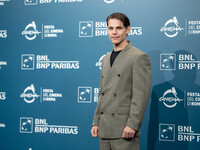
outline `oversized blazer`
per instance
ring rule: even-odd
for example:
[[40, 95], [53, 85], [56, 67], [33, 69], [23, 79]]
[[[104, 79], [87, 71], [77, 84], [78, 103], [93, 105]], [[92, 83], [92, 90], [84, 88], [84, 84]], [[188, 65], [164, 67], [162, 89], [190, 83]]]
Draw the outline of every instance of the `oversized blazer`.
[[104, 57], [102, 61], [102, 68], [100, 78], [100, 89], [98, 97], [98, 101], [95, 113], [94, 112], [93, 126], [99, 126], [99, 130], [98, 135], [101, 138], [121, 138], [124, 128], [127, 126], [139, 131], [143, 118], [149, 96], [151, 85], [151, 69], [150, 60], [148, 55], [142, 51], [136, 48], [129, 42], [127, 46], [122, 50], [116, 58], [111, 68], [110, 61], [111, 52]]

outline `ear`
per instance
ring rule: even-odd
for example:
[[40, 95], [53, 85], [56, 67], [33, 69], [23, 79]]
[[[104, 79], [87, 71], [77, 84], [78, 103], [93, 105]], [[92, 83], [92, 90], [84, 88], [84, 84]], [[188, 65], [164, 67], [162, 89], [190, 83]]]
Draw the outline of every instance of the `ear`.
[[126, 34], [128, 35], [130, 32], [130, 27], [129, 25], [126, 29]]

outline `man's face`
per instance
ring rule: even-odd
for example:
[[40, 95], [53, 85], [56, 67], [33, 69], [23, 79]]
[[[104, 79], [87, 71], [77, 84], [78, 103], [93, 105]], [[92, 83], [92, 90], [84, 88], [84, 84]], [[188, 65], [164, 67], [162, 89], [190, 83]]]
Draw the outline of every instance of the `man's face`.
[[108, 24], [108, 34], [111, 41], [114, 45], [118, 45], [125, 41], [126, 41], [126, 36], [130, 31], [130, 27], [129, 25], [126, 29], [125, 27], [121, 21], [117, 19], [109, 19]]

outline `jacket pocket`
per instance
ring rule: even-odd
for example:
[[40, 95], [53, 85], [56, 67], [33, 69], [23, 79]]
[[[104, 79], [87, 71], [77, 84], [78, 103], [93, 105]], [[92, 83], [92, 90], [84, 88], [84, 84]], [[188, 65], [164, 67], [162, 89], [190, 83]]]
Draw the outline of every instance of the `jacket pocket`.
[[124, 106], [122, 107], [118, 107], [118, 115], [129, 115], [130, 111], [130, 107], [128, 106]]

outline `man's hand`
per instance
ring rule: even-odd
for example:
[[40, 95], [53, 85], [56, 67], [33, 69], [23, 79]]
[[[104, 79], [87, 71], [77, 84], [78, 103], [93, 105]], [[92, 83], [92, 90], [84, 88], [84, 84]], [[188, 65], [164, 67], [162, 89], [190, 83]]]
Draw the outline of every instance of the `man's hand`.
[[96, 126], [93, 126], [91, 130], [92, 137], [98, 137], [98, 128], [100, 127]]
[[122, 136], [122, 138], [133, 138], [135, 135], [136, 131], [133, 129], [127, 126], [124, 128], [124, 130]]

